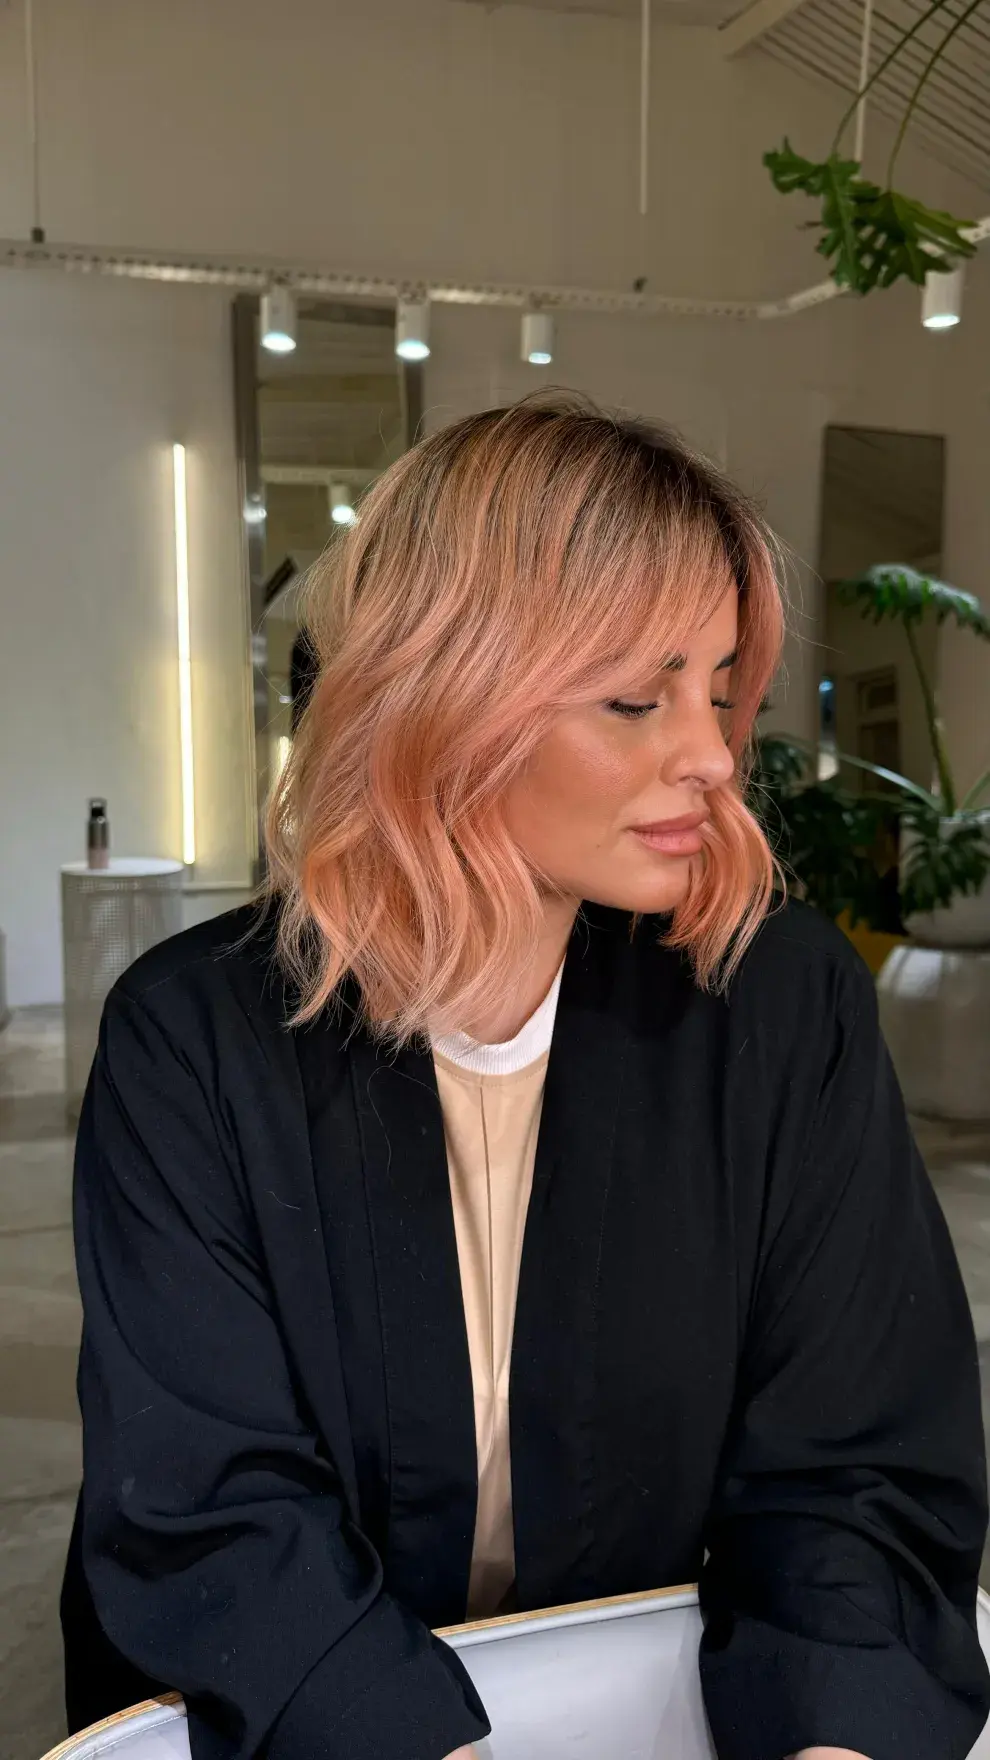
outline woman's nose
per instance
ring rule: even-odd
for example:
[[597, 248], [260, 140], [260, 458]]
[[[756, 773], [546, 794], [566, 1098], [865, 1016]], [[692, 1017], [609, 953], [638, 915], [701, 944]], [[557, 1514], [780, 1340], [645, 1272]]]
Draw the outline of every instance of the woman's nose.
[[680, 735], [674, 746], [668, 771], [668, 779], [675, 782], [693, 781], [706, 791], [728, 783], [734, 774], [735, 761], [727, 745], [719, 713], [709, 702], [689, 711], [685, 709]]

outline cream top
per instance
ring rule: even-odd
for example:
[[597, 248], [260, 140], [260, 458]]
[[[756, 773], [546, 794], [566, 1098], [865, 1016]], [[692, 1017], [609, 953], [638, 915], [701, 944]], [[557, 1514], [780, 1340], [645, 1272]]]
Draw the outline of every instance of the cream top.
[[515, 1574], [509, 1427], [509, 1374], [520, 1261], [533, 1175], [546, 1072], [562, 973], [562, 965], [546, 998], [511, 1042], [485, 1046], [462, 1033], [433, 1037], [432, 1044], [443, 1118], [473, 1388], [478, 1460], [478, 1503], [468, 1602], [468, 1617], [487, 1617], [510, 1606]]

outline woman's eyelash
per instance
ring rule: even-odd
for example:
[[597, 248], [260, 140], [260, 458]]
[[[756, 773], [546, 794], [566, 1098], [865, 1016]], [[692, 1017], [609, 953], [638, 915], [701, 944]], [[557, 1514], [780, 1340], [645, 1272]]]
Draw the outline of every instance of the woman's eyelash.
[[[620, 700], [610, 700], [606, 705], [608, 709], [628, 719], [636, 720], [640, 719], [658, 707], [658, 703], [640, 704], [627, 703]], [[727, 699], [712, 699], [712, 707], [719, 710], [730, 711], [735, 708], [735, 704]]]
[[633, 704], [617, 700], [611, 700], [606, 705], [611, 711], [630, 719], [639, 719], [658, 707], [658, 703], [642, 704]]

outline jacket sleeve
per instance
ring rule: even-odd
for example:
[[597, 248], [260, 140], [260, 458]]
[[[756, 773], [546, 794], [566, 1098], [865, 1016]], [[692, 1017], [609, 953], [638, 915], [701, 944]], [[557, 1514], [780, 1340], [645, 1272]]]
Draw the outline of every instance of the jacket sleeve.
[[137, 1667], [183, 1693], [189, 1708], [193, 1760], [246, 1760], [263, 1749], [269, 1760], [437, 1760], [488, 1731], [483, 1708], [457, 1657], [382, 1589], [381, 1562], [347, 1514], [338, 1474], [300, 1407], [272, 1305], [252, 1215], [210, 1085], [146, 1004], [117, 991], [109, 1000], [79, 1133], [76, 1174], [77, 1255], [85, 1315], [79, 1392], [84, 1418], [83, 1563], [100, 1623], [116, 1648]]
[[765, 1201], [761, 1260], [749, 1317], [737, 1409], [711, 1523], [703, 1584], [702, 1679], [710, 1722], [720, 1760], [780, 1760], [808, 1745], [835, 1745], [880, 1760], [965, 1760], [988, 1710], [987, 1672], [975, 1631], [975, 1598], [987, 1516], [977, 1354], [968, 1308], [945, 1223], [918, 1154], [879, 1028], [873, 985], [864, 967], [850, 961], [833, 971], [817, 1110], [802, 1127], [807, 1151], [793, 1171], [772, 1166]]

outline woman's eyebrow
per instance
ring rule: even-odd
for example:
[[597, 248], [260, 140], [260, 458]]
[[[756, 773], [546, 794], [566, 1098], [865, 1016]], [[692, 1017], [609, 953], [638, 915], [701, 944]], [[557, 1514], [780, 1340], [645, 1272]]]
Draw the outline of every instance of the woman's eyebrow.
[[[674, 653], [663, 665], [661, 670], [666, 673], [683, 671], [687, 665], [687, 656], [682, 653]], [[731, 653], [720, 660], [713, 670], [717, 672], [729, 669], [735, 664], [738, 658], [738, 649], [734, 649]]]

